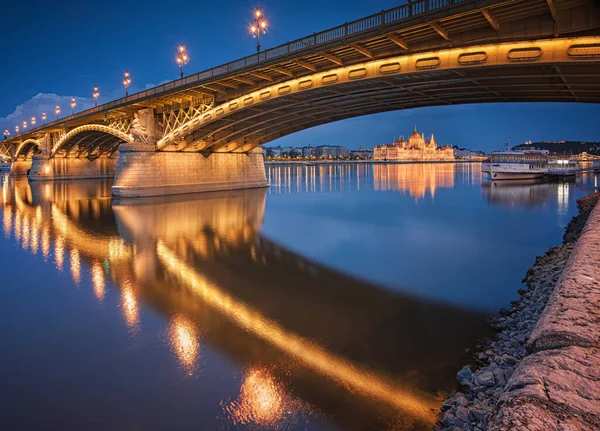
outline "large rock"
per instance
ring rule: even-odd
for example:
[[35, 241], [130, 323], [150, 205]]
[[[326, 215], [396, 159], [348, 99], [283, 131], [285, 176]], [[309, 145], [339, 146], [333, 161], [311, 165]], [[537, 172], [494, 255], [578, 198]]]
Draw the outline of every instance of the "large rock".
[[568, 347], [535, 353], [525, 358], [511, 377], [499, 401], [499, 407], [487, 430], [493, 431], [524, 430], [556, 430], [591, 431], [600, 429], [600, 350], [577, 347]]
[[537, 351], [568, 346], [595, 347], [600, 346], [600, 205], [596, 205], [589, 217], [580, 237], [537, 325], [529, 338], [527, 346], [530, 351]]

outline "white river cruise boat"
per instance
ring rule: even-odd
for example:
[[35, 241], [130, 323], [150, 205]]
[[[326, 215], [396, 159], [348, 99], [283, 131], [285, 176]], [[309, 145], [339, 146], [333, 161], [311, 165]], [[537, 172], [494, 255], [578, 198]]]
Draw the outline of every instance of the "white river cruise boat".
[[530, 150], [511, 150], [492, 152], [490, 155], [490, 161], [482, 164], [482, 172], [487, 172], [492, 180], [530, 179], [541, 178], [547, 174], [549, 169], [549, 151], [532, 149]]

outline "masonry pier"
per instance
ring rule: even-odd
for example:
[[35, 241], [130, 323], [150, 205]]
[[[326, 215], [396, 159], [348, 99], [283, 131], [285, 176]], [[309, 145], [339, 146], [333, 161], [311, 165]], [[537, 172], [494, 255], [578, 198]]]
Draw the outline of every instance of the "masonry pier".
[[48, 180], [81, 179], [92, 179], [113, 178], [116, 170], [118, 156], [118, 152], [110, 156], [103, 155], [92, 159], [85, 157], [56, 157], [50, 158], [42, 154], [34, 155], [32, 159], [29, 175], [30, 180]]
[[246, 153], [212, 153], [208, 155], [196, 152], [155, 151], [147, 145], [133, 144], [122, 144], [119, 149], [120, 153], [112, 193], [115, 197], [133, 197], [156, 196], [189, 193], [267, 187], [263, 150], [259, 146]]
[[10, 168], [10, 174], [8, 175], [15, 176], [26, 176], [31, 168], [32, 162], [31, 160], [16, 160], [11, 163]]

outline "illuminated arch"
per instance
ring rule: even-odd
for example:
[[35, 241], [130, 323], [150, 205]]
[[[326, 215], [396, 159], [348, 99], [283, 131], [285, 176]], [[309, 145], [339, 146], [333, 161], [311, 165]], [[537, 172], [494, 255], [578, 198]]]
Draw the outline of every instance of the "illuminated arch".
[[24, 148], [28, 148], [27, 152], [23, 153], [26, 156], [29, 152], [33, 146], [35, 146], [39, 148], [40, 144], [39, 141], [35, 140], [36, 139], [29, 138], [24, 141], [18, 146], [14, 156], [15, 160], [20, 154], [22, 154]]
[[133, 142], [132, 136], [120, 130], [107, 126], [99, 124], [91, 124], [87, 125], [79, 126], [71, 130], [60, 138], [55, 144], [51, 153], [51, 157], [55, 156], [57, 152], [61, 150], [70, 140], [79, 134], [87, 132], [99, 132], [116, 137], [121, 141], [129, 143]]
[[[359, 64], [335, 68], [271, 85], [230, 100], [185, 123], [160, 139], [157, 144], [159, 151], [175, 143], [181, 151], [196, 143], [198, 150], [210, 147], [214, 150], [227, 151], [246, 151], [269, 140], [317, 125], [350, 117], [412, 107], [411, 103], [402, 104], [400, 91], [401, 85], [377, 90], [379, 98], [376, 103], [369, 103], [370, 91], [365, 80], [374, 82], [406, 75], [440, 75], [440, 83], [461, 81], [460, 70], [472, 68], [482, 68], [536, 66], [569, 63], [600, 63], [600, 55], [585, 53], [600, 44], [600, 36], [561, 38], [535, 41], [513, 42], [446, 49], [369, 61]], [[345, 106], [330, 107], [317, 90], [335, 87], [341, 88], [354, 86], [359, 89], [338, 93], [336, 97], [343, 100]], [[512, 98], [496, 94], [484, 101], [515, 101], [519, 98], [517, 90]], [[426, 106], [442, 105], [445, 101], [431, 97]], [[324, 102], [317, 110], [310, 106], [312, 101], [321, 98]], [[217, 146], [210, 138], [221, 132], [229, 137], [219, 137]], [[311, 92], [310, 100], [307, 93], [304, 100], [298, 101], [301, 94]], [[254, 136], [252, 131], [261, 127], [260, 133]], [[247, 109], [248, 114], [239, 115]], [[284, 110], [288, 111], [285, 115], [281, 114]]]

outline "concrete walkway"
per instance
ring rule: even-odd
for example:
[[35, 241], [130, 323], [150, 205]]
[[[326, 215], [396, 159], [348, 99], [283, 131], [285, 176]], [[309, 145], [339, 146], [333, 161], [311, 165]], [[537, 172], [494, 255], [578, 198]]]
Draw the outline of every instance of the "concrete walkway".
[[487, 429], [493, 431], [600, 431], [600, 202], [592, 212], [547, 305], [527, 343], [527, 350], [532, 353], [524, 358], [510, 378], [500, 398], [496, 409]]

